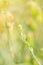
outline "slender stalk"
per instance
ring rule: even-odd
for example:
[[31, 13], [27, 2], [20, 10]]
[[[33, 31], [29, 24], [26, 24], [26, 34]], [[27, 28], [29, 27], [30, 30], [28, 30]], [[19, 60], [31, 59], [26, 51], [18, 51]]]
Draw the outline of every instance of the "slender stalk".
[[28, 45], [30, 51], [33, 57], [36, 61], [38, 64], [38, 65], [42, 65], [41, 64], [36, 56], [33, 51], [33, 48], [30, 47], [29, 42], [27, 42], [25, 38], [23, 33], [22, 26], [20, 24], [19, 26], [21, 33], [22, 41], [23, 39], [24, 43]]

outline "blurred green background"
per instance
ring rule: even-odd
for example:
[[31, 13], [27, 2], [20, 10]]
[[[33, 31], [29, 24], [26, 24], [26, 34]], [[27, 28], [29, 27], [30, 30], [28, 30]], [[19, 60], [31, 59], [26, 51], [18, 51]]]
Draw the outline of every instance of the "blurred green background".
[[43, 65], [43, 0], [0, 0], [0, 65]]

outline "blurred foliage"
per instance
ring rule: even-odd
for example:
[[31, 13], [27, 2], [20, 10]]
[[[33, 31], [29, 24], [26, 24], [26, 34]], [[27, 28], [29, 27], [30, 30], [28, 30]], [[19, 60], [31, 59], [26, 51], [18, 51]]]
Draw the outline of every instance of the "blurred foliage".
[[[42, 4], [43, 0], [0, 0], [0, 65], [39, 65], [38, 64], [38, 62], [39, 61], [41, 64], [39, 64], [40, 65], [43, 65], [43, 2]], [[32, 51], [34, 51], [34, 53], [32, 56]], [[27, 44], [25, 44], [25, 41], [27, 41]], [[28, 44], [29, 46], [30, 44], [30, 50], [29, 48]], [[22, 38], [23, 36], [23, 40]], [[36, 55], [36, 59], [35, 57]], [[37, 58], [38, 60], [37, 62]]]

